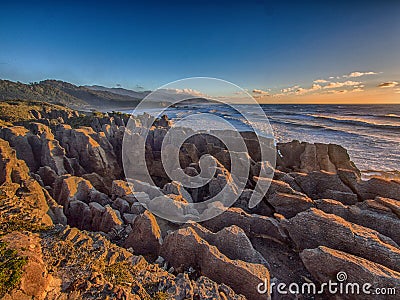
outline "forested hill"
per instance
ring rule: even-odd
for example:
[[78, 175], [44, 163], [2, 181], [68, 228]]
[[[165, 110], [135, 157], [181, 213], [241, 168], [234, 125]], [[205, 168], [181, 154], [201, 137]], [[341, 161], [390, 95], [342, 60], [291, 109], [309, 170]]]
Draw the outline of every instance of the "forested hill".
[[11, 100], [15, 99], [28, 100], [36, 100], [65, 105], [77, 109], [104, 109], [130, 107], [136, 106], [141, 99], [132, 97], [127, 95], [122, 95], [106, 91], [93, 90], [83, 86], [77, 86], [66, 82], [55, 80], [48, 80], [26, 84], [19, 82], [15, 82], [7, 80], [0, 80], [0, 100]]

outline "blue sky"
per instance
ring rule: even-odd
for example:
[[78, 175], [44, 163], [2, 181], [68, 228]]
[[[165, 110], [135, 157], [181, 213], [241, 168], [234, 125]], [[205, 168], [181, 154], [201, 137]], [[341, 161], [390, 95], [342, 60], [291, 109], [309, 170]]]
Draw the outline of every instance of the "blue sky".
[[85, 4], [70, 2], [34, 2], [2, 1], [0, 12], [0, 78], [28, 82], [52, 78], [64, 80], [77, 84], [99, 84], [112, 87], [120, 83], [123, 87], [153, 89], [174, 80], [194, 76], [205, 76], [216, 77], [233, 82], [251, 91], [257, 89], [278, 92], [285, 88], [298, 85], [306, 89], [312, 88], [313, 79], [338, 77], [355, 72], [373, 72], [377, 74], [362, 77], [364, 89], [386, 82], [400, 82], [400, 1], [245, 1], [171, 1], [160, 2], [151, 1], [135, 2], [89, 2]]

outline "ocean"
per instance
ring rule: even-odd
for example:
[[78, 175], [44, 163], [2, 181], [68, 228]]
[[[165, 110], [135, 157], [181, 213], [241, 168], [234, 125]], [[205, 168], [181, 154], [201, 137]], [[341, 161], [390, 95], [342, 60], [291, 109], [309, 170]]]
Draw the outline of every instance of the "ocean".
[[[333, 143], [341, 145], [347, 149], [351, 158], [366, 177], [377, 175], [393, 178], [400, 178], [400, 105], [291, 105], [265, 104], [261, 105], [272, 127], [273, 134], [277, 142], [287, 142], [295, 139], [312, 143]], [[222, 117], [227, 120], [239, 130], [245, 131], [251, 129], [239, 113], [227, 105], [206, 105], [200, 104], [169, 108], [164, 112], [171, 120], [178, 120], [192, 114], [209, 113]], [[264, 116], [255, 120], [259, 125], [266, 124]], [[246, 111], [246, 104], [240, 108]], [[151, 114], [153, 110], [146, 111]]]

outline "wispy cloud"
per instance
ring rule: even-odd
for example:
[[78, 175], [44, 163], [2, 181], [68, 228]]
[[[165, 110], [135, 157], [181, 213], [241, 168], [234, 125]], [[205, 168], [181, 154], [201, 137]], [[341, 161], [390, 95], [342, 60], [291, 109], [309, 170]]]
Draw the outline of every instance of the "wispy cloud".
[[269, 93], [270, 92], [259, 89], [255, 89], [252, 91], [254, 94], [261, 95], [269, 95]]
[[318, 84], [313, 84], [311, 88], [308, 89], [304, 88], [298, 88], [295, 93], [299, 95], [300, 95], [311, 92], [316, 91], [322, 89], [322, 86]]
[[197, 90], [188, 88], [180, 89], [171, 89], [169, 88], [165, 90], [173, 93], [196, 96], [206, 96], [205, 94]]
[[344, 94], [348, 92], [348, 90], [329, 90], [328, 93], [333, 94]]
[[294, 91], [298, 89], [299, 88], [301, 87], [298, 85], [296, 85], [294, 86], [282, 89], [281, 90], [282, 93], [289, 93]]
[[348, 80], [349, 81], [341, 82], [331, 82], [327, 85], [322, 88], [326, 89], [337, 88], [347, 86], [357, 86], [361, 84], [363, 82], [360, 82]]
[[387, 81], [389, 82], [384, 82], [379, 84], [378, 87], [383, 88], [391, 88], [397, 86], [399, 83], [395, 81]]
[[378, 74], [378, 73], [371, 71], [365, 72], [355, 71], [350, 73], [342, 76], [345, 78], [352, 78], [359, 77], [367, 75], [374, 75]]
[[361, 87], [356, 87], [350, 90], [343, 89], [341, 90], [328, 90], [327, 92], [331, 94], [340, 94], [353, 93], [364, 92], [364, 89]]
[[[299, 96], [305, 95], [309, 96], [335, 94], [357, 93], [366, 92], [373, 88], [371, 84], [372, 82], [367, 79], [363, 80], [360, 77], [370, 75], [378, 75], [383, 72], [367, 71], [355, 71], [342, 75], [337, 75], [324, 78], [317, 78], [311, 82], [311, 86], [303, 85], [295, 85], [283, 88], [279, 90], [273, 90], [268, 93], [269, 96], [274, 97]], [[393, 81], [380, 83], [379, 87], [392, 87], [399, 85], [395, 92], [400, 94], [400, 83]], [[265, 88], [262, 90], [253, 90], [254, 96], [260, 98], [262, 94], [267, 93]]]

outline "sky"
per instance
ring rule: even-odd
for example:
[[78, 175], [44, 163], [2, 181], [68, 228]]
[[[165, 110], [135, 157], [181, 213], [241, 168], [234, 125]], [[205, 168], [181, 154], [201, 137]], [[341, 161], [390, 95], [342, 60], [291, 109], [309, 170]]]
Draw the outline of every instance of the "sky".
[[236, 84], [246, 90], [262, 103], [400, 103], [400, 1], [238, 1], [145, 1], [110, 2], [36, 1], [23, 2], [3, 0], [0, 4], [0, 78], [24, 82], [32, 82], [47, 79], [59, 79], [79, 85], [97, 84], [112, 87], [120, 86], [136, 90], [153, 90], [169, 82], [189, 77], [202, 76], [220, 78]]

